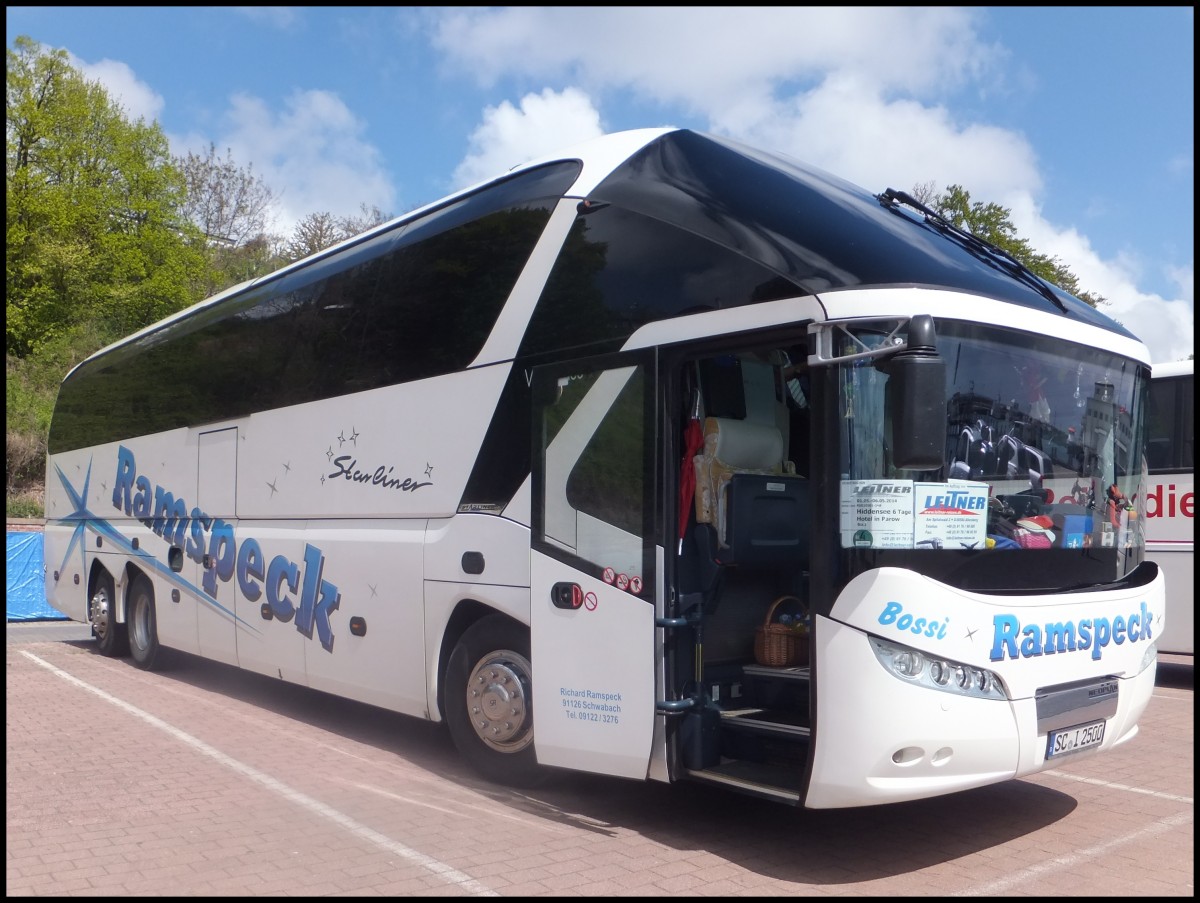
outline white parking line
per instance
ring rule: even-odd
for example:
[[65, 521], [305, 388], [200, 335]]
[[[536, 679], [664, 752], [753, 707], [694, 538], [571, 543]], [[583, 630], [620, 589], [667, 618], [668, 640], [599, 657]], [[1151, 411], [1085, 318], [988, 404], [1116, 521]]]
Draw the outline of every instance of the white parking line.
[[410, 848], [358, 822], [338, 811], [229, 756], [158, 718], [50, 664], [32, 653], [22, 650], [21, 654], [61, 678], [93, 694], [175, 738], [202, 754], [311, 812], [329, 819], [358, 837], [433, 873], [443, 880], [477, 896], [500, 896], [496, 892], [467, 875], [442, 862]]
[[1039, 774], [1050, 775], [1078, 782], [1100, 786], [1111, 789], [1147, 795], [1194, 806], [1194, 798], [1143, 788], [1115, 783], [1098, 779], [1083, 777], [1053, 770], [1046, 770]]
[[1081, 850], [1071, 855], [1056, 857], [1048, 861], [1019, 871], [997, 881], [955, 894], [955, 896], [999, 896], [1019, 885], [1051, 872], [1072, 867], [1081, 862], [1098, 858], [1121, 846], [1174, 829], [1191, 821], [1194, 816], [1190, 811], [1164, 819], [1132, 833], [1093, 847]]

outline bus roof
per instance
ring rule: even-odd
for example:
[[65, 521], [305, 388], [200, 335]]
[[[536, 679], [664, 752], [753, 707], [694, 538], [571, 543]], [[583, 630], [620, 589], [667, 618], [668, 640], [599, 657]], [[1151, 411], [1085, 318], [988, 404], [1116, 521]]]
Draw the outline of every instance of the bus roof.
[[[517, 166], [503, 174], [460, 191], [249, 282], [227, 289], [96, 353], [93, 358], [137, 340], [143, 340], [200, 311], [230, 302], [298, 270], [336, 261], [373, 238], [406, 229], [409, 224], [525, 172], [564, 161], [578, 161], [579, 175], [561, 197], [615, 206], [697, 235], [772, 270], [793, 287], [795, 296], [820, 296], [833, 316], [840, 316], [837, 292], [845, 292], [853, 309], [853, 290], [884, 287], [938, 288], [1000, 301], [1096, 327], [1135, 341], [1136, 337], [1123, 326], [1074, 296], [1030, 273], [971, 236], [894, 201], [897, 193], [881, 187], [877, 194], [783, 155], [762, 151], [728, 139], [684, 129], [650, 128], [612, 133]], [[963, 318], [972, 318], [965, 304]]]
[[1152, 378], [1173, 377], [1191, 375], [1194, 373], [1194, 359], [1187, 359], [1187, 360], [1158, 363], [1152, 364]]

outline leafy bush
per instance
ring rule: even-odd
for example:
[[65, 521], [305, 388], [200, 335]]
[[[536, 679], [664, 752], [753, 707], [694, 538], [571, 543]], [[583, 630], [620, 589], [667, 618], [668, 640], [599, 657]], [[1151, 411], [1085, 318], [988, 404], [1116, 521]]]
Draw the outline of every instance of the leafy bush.
[[46, 443], [44, 434], [9, 431], [6, 436], [6, 497], [20, 494], [43, 484], [46, 462]]
[[[24, 359], [6, 354], [6, 508], [10, 516], [40, 516], [43, 502], [48, 432], [59, 385], [66, 374], [79, 361], [105, 344], [111, 338], [91, 324], [76, 324], [70, 331], [46, 343]], [[37, 509], [32, 515], [13, 512], [14, 505], [23, 510]]]
[[44, 517], [44, 506], [41, 493], [31, 493], [14, 496], [10, 495], [6, 497], [6, 517], [13, 518], [39, 518]]

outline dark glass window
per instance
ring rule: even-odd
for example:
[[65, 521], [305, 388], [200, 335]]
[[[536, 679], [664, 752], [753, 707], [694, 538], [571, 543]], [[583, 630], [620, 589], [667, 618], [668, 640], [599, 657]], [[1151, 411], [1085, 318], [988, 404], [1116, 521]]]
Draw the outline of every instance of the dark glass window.
[[751, 259], [656, 219], [610, 205], [588, 212], [577, 219], [553, 269], [521, 346], [521, 356], [565, 350], [578, 354], [615, 350], [637, 329], [650, 322], [698, 311], [725, 308], [800, 295], [799, 287]]
[[724, 138], [681, 130], [667, 133], [633, 155], [598, 185], [589, 198], [596, 204], [606, 203], [674, 223], [677, 227], [765, 264], [803, 288], [794, 294], [821, 294], [832, 315], [841, 316], [836, 290], [874, 286], [911, 285], [940, 286], [989, 297], [1091, 323], [1130, 337], [1130, 332], [1084, 302], [1058, 289], [1056, 302], [987, 259], [966, 249], [917, 217], [883, 207], [875, 195], [844, 180], [784, 156], [761, 151]]
[[628, 588], [644, 598], [652, 598], [654, 582], [654, 444], [652, 383], [643, 366], [633, 365], [597, 370], [583, 364], [568, 374], [561, 368], [535, 375], [540, 403], [533, 409], [538, 466], [534, 470], [534, 546], [599, 577], [606, 567], [637, 581]]
[[528, 172], [426, 213], [418, 219], [328, 255], [197, 312], [81, 365], [62, 385], [49, 440], [51, 453], [186, 426], [191, 426], [461, 370], [478, 354], [559, 199], [578, 175], [578, 162], [565, 162]]
[[1194, 467], [1194, 375], [1163, 377], [1151, 381], [1149, 394], [1147, 454], [1149, 472], [1154, 473], [1192, 471]]

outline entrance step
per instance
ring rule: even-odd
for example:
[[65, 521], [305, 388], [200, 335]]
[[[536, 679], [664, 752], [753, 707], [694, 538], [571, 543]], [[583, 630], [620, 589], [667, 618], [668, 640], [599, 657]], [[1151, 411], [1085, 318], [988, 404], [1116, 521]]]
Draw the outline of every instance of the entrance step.
[[797, 739], [808, 738], [811, 733], [810, 727], [804, 721], [801, 713], [787, 710], [773, 710], [753, 708], [727, 710], [721, 711], [721, 725], [722, 729], [776, 737]]
[[800, 800], [801, 768], [796, 765], [785, 766], [727, 760], [721, 764], [705, 769], [687, 771], [688, 776], [699, 781], [723, 786], [727, 788], [774, 801], [798, 805]]
[[790, 681], [807, 681], [811, 678], [809, 666], [781, 667], [776, 667], [754, 664], [743, 665], [743, 672], [746, 676], [771, 680]]

